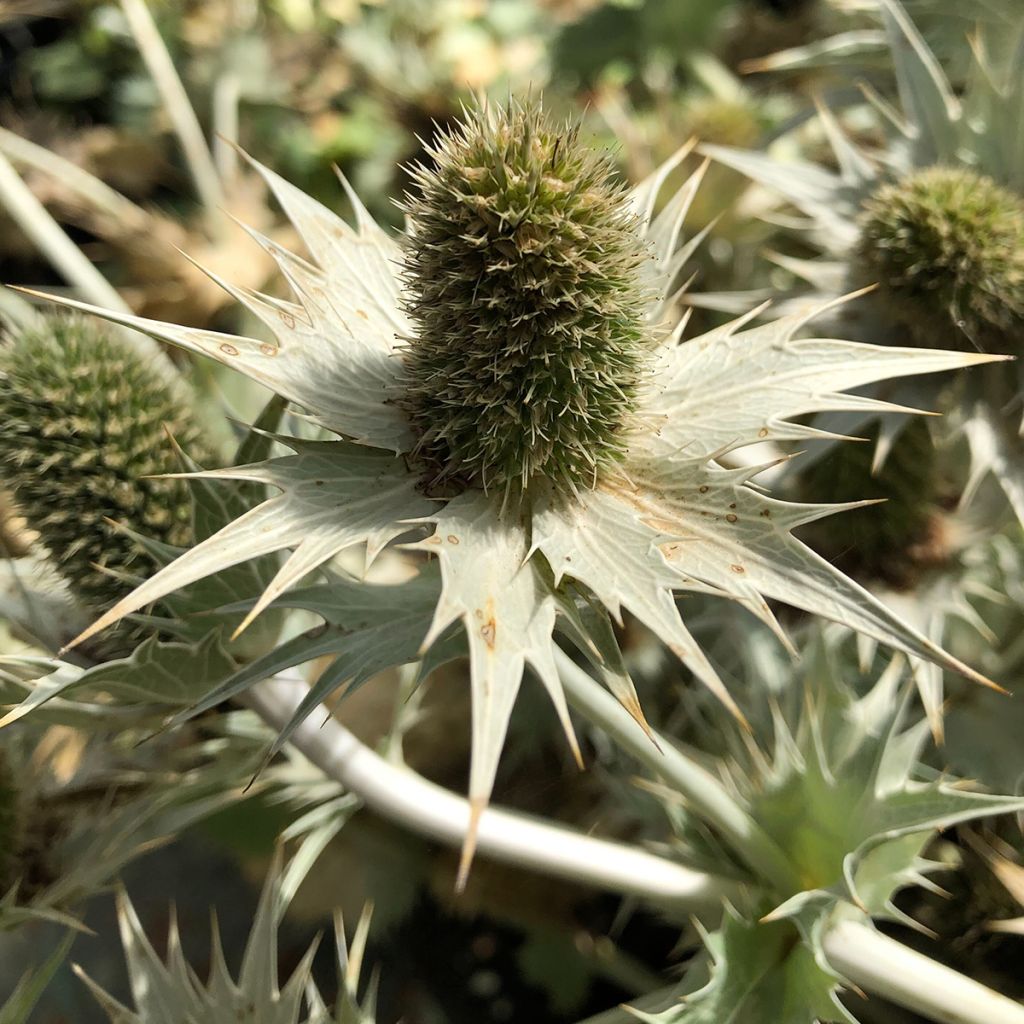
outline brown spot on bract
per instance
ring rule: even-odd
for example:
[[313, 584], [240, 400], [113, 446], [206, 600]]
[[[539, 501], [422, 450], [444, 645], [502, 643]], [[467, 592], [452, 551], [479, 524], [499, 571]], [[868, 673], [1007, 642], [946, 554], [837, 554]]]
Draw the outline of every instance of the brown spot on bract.
[[735, 503], [730, 503], [729, 508], [733, 510], [737, 508], [737, 503], [733, 502]]
[[766, 508], [760, 512], [760, 516], [766, 518], [770, 518], [771, 516], [770, 510]]
[[706, 491], [710, 490], [708, 485], [701, 485], [699, 488], [699, 493], [703, 494], [708, 492]]
[[440, 536], [435, 534], [428, 538], [426, 542], [427, 544], [438, 545], [442, 543]]
[[759, 438], [764, 438], [768, 436], [769, 432], [767, 428], [762, 428], [758, 434]]
[[738, 517], [732, 513], [728, 513], [726, 516], [727, 521], [730, 523], [736, 523]]
[[368, 314], [363, 309], [356, 309], [356, 313], [365, 320], [368, 320], [369, 318]]
[[496, 621], [492, 618], [481, 627], [480, 631], [481, 635], [490, 649], [494, 650], [496, 639]]
[[294, 329], [296, 325], [295, 317], [285, 311], [281, 311], [279, 315], [281, 320], [288, 329]]
[[278, 351], [277, 347], [268, 343], [262, 343], [260, 346], [260, 351], [264, 356], [272, 357], [276, 355]]
[[733, 572], [737, 574], [745, 574], [745, 569], [742, 565], [736, 564], [732, 564], [730, 567]]
[[459, 538], [454, 534], [450, 534], [446, 537], [448, 542], [453, 545], [458, 545], [460, 542]]
[[220, 351], [229, 356], [239, 356], [239, 350], [233, 345], [226, 343], [222, 343], [220, 346]]

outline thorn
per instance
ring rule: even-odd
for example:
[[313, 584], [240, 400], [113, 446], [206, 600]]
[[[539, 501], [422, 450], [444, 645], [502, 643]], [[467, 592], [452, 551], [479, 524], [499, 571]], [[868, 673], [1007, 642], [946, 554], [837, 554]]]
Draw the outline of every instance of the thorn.
[[487, 797], [474, 797], [469, 800], [470, 814], [468, 826], [463, 842], [455, 888], [455, 892], [460, 895], [464, 893], [468, 880], [469, 873], [476, 850], [480, 820], [487, 803]]

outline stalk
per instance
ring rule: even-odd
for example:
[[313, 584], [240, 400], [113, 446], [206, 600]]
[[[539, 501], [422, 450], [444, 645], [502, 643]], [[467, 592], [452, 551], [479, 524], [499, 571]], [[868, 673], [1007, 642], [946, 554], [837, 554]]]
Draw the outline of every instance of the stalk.
[[198, 194], [212, 224], [219, 223], [224, 202], [223, 192], [214, 161], [197, 117], [145, 0], [122, 0], [122, 8], [139, 51], [150, 73], [181, 146]]
[[[595, 838], [512, 812], [488, 808], [480, 819], [477, 850], [495, 859], [557, 877], [651, 900], [663, 909], [674, 908], [687, 913], [717, 909], [728, 890], [727, 882], [625, 844]], [[290, 742], [324, 773], [360, 797], [372, 810], [414, 831], [456, 848], [462, 845], [470, 824], [471, 812], [469, 802], [405, 768], [390, 763], [363, 744], [332, 717], [321, 725], [307, 718], [293, 734]], [[276, 731], [284, 727], [308, 688], [299, 680], [277, 677], [251, 688], [243, 699]]]
[[851, 921], [842, 921], [832, 926], [824, 937], [824, 948], [829, 963], [841, 974], [856, 985], [941, 1024], [1024, 1024], [1024, 1007], [1004, 996], [865, 925]]
[[29, 239], [61, 274], [90, 302], [124, 313], [132, 312], [117, 292], [71, 240], [17, 173], [7, 158], [0, 152], [0, 201]]
[[607, 690], [563, 652], [556, 650], [556, 662], [567, 699], [572, 706], [592, 723], [600, 727], [622, 747], [651, 771], [675, 787], [699, 816], [718, 830], [735, 851], [751, 868], [781, 891], [796, 892], [800, 886], [784, 853], [712, 774], [686, 756], [667, 739], [646, 732]]

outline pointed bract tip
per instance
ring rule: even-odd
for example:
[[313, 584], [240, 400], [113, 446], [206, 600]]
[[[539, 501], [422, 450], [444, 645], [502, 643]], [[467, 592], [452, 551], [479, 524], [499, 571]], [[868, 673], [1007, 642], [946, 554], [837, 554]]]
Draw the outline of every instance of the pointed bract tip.
[[460, 895], [465, 891], [476, 850], [479, 830], [480, 820], [487, 805], [487, 797], [470, 797], [469, 804], [469, 819], [461, 850], [459, 866], [455, 886], [455, 892]]

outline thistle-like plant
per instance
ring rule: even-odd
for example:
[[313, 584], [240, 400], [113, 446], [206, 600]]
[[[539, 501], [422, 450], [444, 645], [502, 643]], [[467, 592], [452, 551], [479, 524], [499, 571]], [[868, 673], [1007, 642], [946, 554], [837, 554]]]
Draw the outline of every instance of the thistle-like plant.
[[941, 345], [952, 321], [978, 348], [1016, 350], [1024, 327], [1024, 199], [985, 176], [968, 169], [937, 166], [911, 173], [876, 190], [864, 204], [855, 259], [869, 282], [879, 282], [879, 299], [922, 345]]
[[[719, 457], [743, 444], [812, 436], [815, 430], [792, 419], [826, 409], [881, 407], [840, 392], [879, 379], [985, 363], [987, 355], [874, 346], [802, 336], [810, 313], [751, 328], [747, 317], [687, 342], [672, 288], [698, 241], [679, 247], [679, 234], [699, 173], [654, 213], [661, 185], [685, 151], [630, 193], [610, 185], [571, 127], [554, 127], [538, 112], [512, 103], [468, 115], [465, 127], [441, 136], [409, 206], [412, 217], [401, 243], [379, 230], [355, 196], [356, 229], [257, 164], [308, 247], [312, 263], [251, 232], [276, 258], [296, 297], [290, 302], [222, 284], [275, 334], [275, 342], [176, 326], [65, 301], [238, 369], [295, 404], [338, 440], [284, 439], [292, 455], [199, 474], [200, 479], [258, 482], [279, 492], [184, 554], [110, 609], [79, 637], [83, 640], [153, 601], [238, 563], [285, 548], [294, 549], [242, 623], [242, 628], [277, 599], [321, 613], [327, 627], [295, 639], [225, 681], [196, 706], [207, 707], [278, 671], [323, 655], [336, 656], [278, 740], [281, 744], [326, 694], [388, 665], [451, 654], [456, 623], [464, 630], [471, 666], [473, 753], [464, 875], [526, 663], [540, 676], [575, 747], [556, 662], [555, 625], [582, 648], [633, 712], [640, 714], [609, 625], [625, 608], [659, 636], [694, 675], [732, 705], [725, 686], [683, 622], [672, 596], [677, 591], [713, 594], [737, 601], [784, 636], [766, 600], [774, 598], [845, 623], [879, 641], [980, 679], [793, 537], [792, 528], [835, 511], [836, 506], [786, 504], [749, 485], [756, 470], [723, 468]], [[435, 555], [440, 567], [373, 605], [400, 599], [403, 615], [385, 622], [364, 605], [355, 631], [344, 615], [345, 582], [285, 594], [345, 549], [365, 544], [367, 561], [403, 537], [413, 549]], [[476, 412], [477, 438], [468, 431], [467, 401]]]
[[[871, 152], [850, 140], [831, 111], [820, 109], [820, 123], [831, 147], [835, 170], [804, 160], [780, 160], [765, 154], [708, 146], [707, 153], [777, 193], [809, 219], [802, 238], [820, 251], [819, 259], [779, 259], [798, 279], [796, 305], [837, 297], [856, 284], [878, 284], [878, 291], [841, 310], [844, 332], [876, 342], [979, 349], [1017, 355], [1024, 326], [1024, 264], [1020, 263], [1024, 228], [1024, 157], [1019, 130], [1024, 108], [1019, 82], [1024, 71], [1024, 23], [1011, 19], [1003, 32], [1014, 44], [990, 48], [980, 34], [970, 49], [970, 74], [956, 90], [899, 0], [879, 0], [896, 77], [899, 110], [867, 88], [866, 95], [886, 139], [882, 152]], [[948, 406], [950, 433], [962, 431], [970, 444], [972, 462], [964, 492], [969, 497], [983, 476], [994, 474], [1019, 519], [1024, 520], [1024, 449], [1021, 444], [1020, 399], [1023, 387], [1019, 368], [994, 368], [961, 382]], [[892, 401], [917, 406], [924, 400], [918, 389], [891, 389]], [[883, 435], [887, 443], [900, 426], [890, 417]]]
[[[897, 891], [918, 884], [939, 891], [929, 876], [944, 868], [924, 855], [937, 832], [960, 822], [1021, 809], [1021, 799], [973, 792], [958, 780], [935, 776], [921, 761], [930, 730], [927, 718], [908, 724], [908, 696], [901, 657], [893, 660], [866, 694], [858, 698], [828, 670], [826, 659], [810, 656], [809, 675], [816, 681], [807, 688], [795, 686], [771, 707], [767, 743], [755, 734], [718, 764], [733, 793], [784, 856], [790, 882], [762, 880], [763, 886], [734, 896], [719, 929], [704, 938], [710, 969], [704, 986], [690, 985], [691, 995], [662, 1014], [640, 1016], [651, 1024], [713, 1024], [725, 1020], [784, 1020], [789, 1024], [840, 1021], [857, 1024], [856, 1008], [837, 999], [846, 979], [830, 961], [825, 938], [838, 922], [886, 919], [916, 926], [893, 902]], [[707, 845], [707, 835], [686, 800], [667, 786], [655, 785], [652, 791], [660, 797], [690, 858], [714, 859], [721, 869], [728, 852]], [[702, 974], [699, 959], [693, 975]]]

